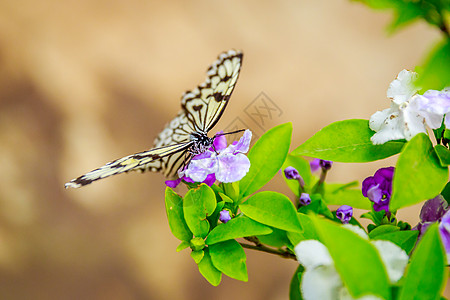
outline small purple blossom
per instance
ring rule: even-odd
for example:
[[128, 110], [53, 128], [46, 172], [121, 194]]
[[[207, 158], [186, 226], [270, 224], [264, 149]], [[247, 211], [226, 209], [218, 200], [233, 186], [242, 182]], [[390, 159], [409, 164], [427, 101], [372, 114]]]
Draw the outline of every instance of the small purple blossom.
[[447, 263], [449, 263], [450, 253], [450, 212], [448, 211], [447, 211], [442, 218], [441, 222], [439, 225], [439, 230], [442, 242], [443, 242], [444, 247], [447, 254]]
[[309, 194], [307, 193], [302, 193], [299, 199], [299, 203], [304, 206], [309, 205], [311, 203], [311, 199]]
[[324, 160], [316, 158], [310, 162], [310, 166], [311, 172], [315, 172], [316, 171], [320, 168], [323, 170], [328, 171], [331, 167], [333, 162], [332, 161]]
[[214, 148], [212, 148], [199, 155], [195, 156], [190, 163], [188, 168], [179, 173], [180, 177], [184, 176], [189, 178], [196, 182], [202, 182], [206, 180], [209, 175], [214, 174], [216, 179], [221, 182], [227, 183], [241, 180], [249, 170], [250, 166], [250, 162], [246, 155], [244, 155], [249, 149], [252, 134], [250, 130], [246, 130], [238, 142], [232, 144], [226, 147], [226, 140], [224, 136], [221, 132], [217, 133], [213, 144]]
[[320, 159], [316, 158], [311, 161], [310, 162], [310, 166], [311, 172], [313, 172], [317, 171], [320, 167]]
[[427, 200], [422, 207], [420, 213], [420, 220], [414, 229], [419, 231], [419, 235], [422, 236], [430, 225], [436, 222], [440, 222], [445, 213], [449, 210], [447, 201], [443, 198], [442, 194], [435, 197], [435, 198]]
[[344, 224], [348, 224], [352, 217], [353, 213], [353, 209], [351, 206], [345, 205], [341, 205], [336, 211], [336, 217]]
[[389, 167], [385, 168], [382, 168], [376, 171], [374, 175], [366, 178], [362, 184], [362, 192], [364, 196], [374, 203], [373, 207], [375, 211], [379, 211], [384, 210], [387, 212], [389, 211], [389, 203], [392, 192], [392, 182], [394, 171], [394, 167]]
[[290, 166], [284, 169], [284, 173], [286, 177], [286, 179], [294, 179], [298, 180], [300, 178], [300, 174], [299, 173], [294, 167]]
[[223, 210], [218, 214], [220, 214], [219, 219], [222, 223], [226, 223], [231, 220], [231, 216], [229, 211], [227, 210]]

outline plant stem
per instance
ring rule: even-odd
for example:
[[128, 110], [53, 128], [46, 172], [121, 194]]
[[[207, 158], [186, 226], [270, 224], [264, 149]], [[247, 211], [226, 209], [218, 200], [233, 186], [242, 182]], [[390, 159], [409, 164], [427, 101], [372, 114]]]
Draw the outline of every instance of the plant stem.
[[261, 244], [259, 246], [247, 244], [245, 243], [238, 243], [244, 248], [245, 248], [263, 252], [274, 254], [282, 257], [285, 258], [296, 260], [296, 256], [293, 254], [285, 250], [279, 250], [270, 248], [265, 246]]

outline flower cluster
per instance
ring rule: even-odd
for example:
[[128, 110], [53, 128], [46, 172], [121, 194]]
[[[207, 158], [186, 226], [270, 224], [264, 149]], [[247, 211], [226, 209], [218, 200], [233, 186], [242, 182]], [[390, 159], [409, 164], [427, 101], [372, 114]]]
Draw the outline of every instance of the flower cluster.
[[388, 141], [403, 139], [409, 140], [419, 133], [426, 133], [425, 123], [432, 129], [436, 129], [440, 127], [445, 114], [445, 127], [450, 128], [450, 111], [450, 87], [441, 91], [431, 90], [427, 91], [422, 95], [417, 94], [419, 89], [413, 84], [417, 77], [417, 73], [406, 70], [402, 70], [394, 81], [390, 85], [387, 92], [387, 96], [391, 101], [391, 107], [382, 111], [377, 112], [371, 116], [369, 123], [370, 128], [376, 132], [371, 138], [372, 144], [382, 144]]
[[388, 167], [386, 168], [382, 168], [376, 171], [374, 175], [366, 178], [362, 184], [362, 192], [364, 196], [369, 198], [369, 200], [373, 202], [373, 207], [375, 211], [379, 211], [384, 210], [387, 212], [389, 211], [389, 202], [391, 197], [392, 191], [392, 182], [394, 171], [394, 167]]
[[[301, 242], [295, 247], [295, 251], [297, 259], [305, 268], [301, 280], [301, 288], [303, 299], [309, 300], [316, 299], [320, 299], [325, 300], [330, 299], [354, 299], [350, 294], [341, 279], [335, 267], [331, 256], [327, 248], [320, 242], [316, 240], [306, 240]], [[409, 258], [405, 251], [390, 241], [378, 240], [370, 241], [377, 250], [386, 269], [389, 279], [392, 283], [396, 283], [402, 277]], [[361, 228], [351, 225], [343, 225], [348, 229], [353, 231], [364, 239], [368, 239], [367, 235]], [[381, 299], [372, 294], [363, 299]]]
[[227, 142], [223, 132], [218, 132], [213, 142], [213, 146], [205, 152], [193, 157], [187, 168], [178, 172], [180, 179], [166, 181], [166, 185], [170, 187], [175, 187], [183, 180], [187, 182], [202, 182], [211, 186], [217, 180], [226, 183], [238, 181], [242, 179], [247, 173], [250, 167], [250, 161], [244, 153], [248, 152], [251, 140], [252, 134], [250, 130], [246, 130], [238, 142], [233, 143], [227, 147]]

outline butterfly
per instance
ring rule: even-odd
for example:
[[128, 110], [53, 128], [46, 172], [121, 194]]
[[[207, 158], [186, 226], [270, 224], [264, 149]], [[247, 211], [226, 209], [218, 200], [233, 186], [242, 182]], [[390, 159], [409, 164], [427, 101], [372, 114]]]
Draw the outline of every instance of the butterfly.
[[76, 178], [65, 184], [66, 188], [78, 188], [107, 177], [118, 174], [131, 171], [147, 171], [161, 172], [167, 177], [175, 177], [179, 169], [187, 166], [193, 156], [203, 153], [212, 146], [215, 137], [208, 137], [208, 133], [216, 124], [224, 112], [239, 76], [243, 55], [241, 51], [230, 50], [220, 54], [215, 62], [208, 68], [206, 80], [193, 90], [184, 93], [181, 100], [181, 109], [177, 116], [165, 126], [163, 130], [156, 138], [152, 149], [127, 156], [110, 162], [103, 166]]

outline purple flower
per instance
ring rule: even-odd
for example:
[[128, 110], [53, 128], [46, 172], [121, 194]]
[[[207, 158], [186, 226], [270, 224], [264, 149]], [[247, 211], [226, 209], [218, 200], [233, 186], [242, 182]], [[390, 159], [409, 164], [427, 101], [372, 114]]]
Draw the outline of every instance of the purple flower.
[[315, 172], [316, 171], [320, 168], [325, 171], [328, 171], [331, 167], [333, 162], [332, 161], [324, 160], [316, 158], [317, 159], [312, 160], [310, 163], [311, 172]]
[[219, 219], [222, 223], [226, 223], [231, 220], [230, 212], [227, 210], [223, 210], [219, 212], [221, 213], [220, 214]]
[[310, 162], [310, 166], [311, 172], [313, 172], [317, 171], [320, 167], [320, 159], [316, 158], [311, 161]]
[[441, 219], [448, 210], [448, 202], [444, 199], [442, 195], [439, 195], [434, 198], [427, 200], [422, 207], [420, 214], [420, 220], [418, 224], [412, 229], [419, 230], [419, 236], [422, 236], [428, 227], [432, 224], [436, 222], [440, 222]]
[[442, 218], [441, 222], [439, 225], [439, 230], [442, 242], [443, 242], [444, 247], [447, 254], [447, 263], [449, 263], [450, 253], [450, 212], [447, 211]]
[[299, 173], [294, 167], [290, 166], [286, 168], [285, 167], [284, 173], [286, 177], [286, 179], [294, 179], [298, 180], [300, 178], [300, 174]]
[[385, 210], [387, 213], [389, 209], [389, 203], [392, 192], [392, 182], [394, 171], [394, 167], [388, 167], [386, 168], [382, 168], [376, 171], [374, 175], [366, 178], [362, 184], [362, 192], [364, 196], [374, 203], [373, 207], [375, 211]]
[[203, 182], [209, 175], [214, 174], [217, 180], [225, 183], [238, 181], [242, 179], [250, 169], [250, 162], [246, 155], [244, 155], [249, 149], [252, 134], [250, 130], [246, 130], [238, 142], [232, 144], [226, 147], [226, 140], [220, 131], [216, 136], [212, 148], [201, 154], [194, 157], [191, 161], [187, 169], [179, 173], [179, 177], [186, 176], [196, 182]]
[[336, 217], [344, 224], [348, 224], [352, 217], [353, 213], [353, 209], [351, 206], [345, 205], [343, 205], [337, 209], [336, 212]]
[[311, 203], [311, 199], [309, 194], [307, 193], [302, 193], [299, 199], [299, 203], [304, 206], [309, 205]]

